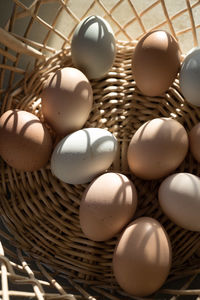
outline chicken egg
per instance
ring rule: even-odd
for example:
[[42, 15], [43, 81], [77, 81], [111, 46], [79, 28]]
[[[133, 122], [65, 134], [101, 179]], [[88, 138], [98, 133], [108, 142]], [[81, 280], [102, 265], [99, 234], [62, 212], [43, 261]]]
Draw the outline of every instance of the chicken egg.
[[139, 89], [140, 89], [143, 94], [150, 96], [158, 96], [166, 92], [173, 82], [179, 70], [180, 66], [180, 52], [178, 44], [174, 37], [167, 32], [162, 30], [156, 30], [146, 34], [145, 36], [141, 38], [136, 46], [132, 59], [132, 68], [133, 76]]
[[199, 162], [200, 162], [200, 150], [199, 152], [200, 146], [200, 122], [198, 123], [193, 127], [189, 133], [189, 140], [190, 146], [190, 150], [194, 158]]
[[148, 121], [141, 126], [134, 134], [130, 142], [127, 155], [129, 167], [132, 172], [137, 176], [143, 179], [151, 180], [158, 179], [162, 177], [167, 175], [178, 167], [184, 159], [187, 153], [188, 149], [188, 136], [186, 131], [184, 127], [177, 121], [173, 119], [169, 118], [155, 118], [155, 119]]
[[182, 64], [180, 72], [180, 88], [183, 95], [188, 102], [193, 105], [200, 106], [200, 96], [199, 98], [200, 92], [199, 78], [200, 76], [200, 48], [196, 46], [196, 48], [189, 52], [187, 56], [185, 58]]
[[56, 177], [64, 182], [71, 184], [83, 184], [89, 182], [109, 168], [113, 162], [117, 151], [117, 147], [118, 143], [114, 135], [108, 131], [104, 129], [98, 128], [84, 128], [68, 135], [61, 140], [56, 146], [53, 152], [51, 159], [51, 168], [52, 172]]
[[91, 111], [93, 102], [93, 94], [92, 89], [90, 83], [84, 74], [80, 70], [73, 68], [69, 67], [65, 67], [56, 71], [48, 80], [45, 87], [42, 92], [41, 96], [42, 102], [42, 111], [45, 120], [54, 131], [59, 135], [64, 136], [68, 134], [77, 130], [81, 129], [87, 120]]
[[177, 225], [188, 230], [195, 231], [200, 231], [199, 213], [200, 209], [200, 179], [198, 176], [188, 173], [177, 173], [169, 176], [161, 183], [158, 194], [159, 198], [159, 202], [161, 207], [163, 211], [169, 218], [173, 222]]
[[141, 297], [147, 296], [155, 292], [163, 285], [169, 274], [171, 266], [171, 256], [172, 258], [171, 244], [168, 236], [162, 225], [155, 219], [147, 217], [142, 217], [137, 219], [128, 225], [123, 232], [120, 237], [115, 248], [113, 259], [113, 269], [115, 277], [120, 287], [128, 293], [134, 296]]
[[115, 39], [113, 31], [110, 25], [106, 20], [99, 16], [92, 15], [87, 17], [80, 22], [76, 28], [73, 35], [71, 45], [71, 49], [72, 61], [75, 67], [79, 69], [90, 79], [96, 79], [101, 77], [105, 75], [109, 70], [112, 66], [114, 61], [116, 52]]
[[125, 175], [118, 173], [108, 172], [93, 180], [86, 189], [82, 197], [79, 213], [81, 228], [86, 237], [94, 241], [104, 241], [110, 239], [116, 234], [133, 218], [137, 205], [137, 192], [135, 186]]
[[14, 168], [18, 170], [29, 171], [34, 171], [44, 167], [47, 163], [50, 157], [52, 150], [52, 140], [47, 128], [41, 122], [38, 117], [26, 111], [20, 110], [8, 110], [1, 116], [0, 121], [0, 154], [7, 164]]

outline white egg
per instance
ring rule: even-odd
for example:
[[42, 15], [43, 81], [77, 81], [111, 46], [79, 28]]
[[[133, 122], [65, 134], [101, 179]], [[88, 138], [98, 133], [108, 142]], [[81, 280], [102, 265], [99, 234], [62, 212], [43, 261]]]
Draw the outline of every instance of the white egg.
[[77, 131], [65, 137], [58, 143], [53, 152], [51, 159], [51, 170], [54, 175], [59, 179], [66, 183], [73, 184], [82, 184], [87, 183], [103, 172], [109, 168], [114, 160], [117, 150], [117, 141], [113, 134], [108, 131], [104, 129], [98, 128], [86, 128]]
[[115, 58], [116, 50], [114, 34], [112, 29], [108, 22], [101, 17], [93, 15], [85, 18], [79, 23], [74, 32], [71, 44], [72, 61], [75, 67], [79, 69], [90, 79], [100, 78], [106, 74], [112, 66]]
[[196, 47], [190, 51], [184, 60], [180, 71], [180, 85], [181, 91], [186, 100], [187, 101], [191, 104], [198, 106], [200, 106], [200, 96], [199, 98], [200, 92], [200, 86], [199, 82], [200, 74], [200, 48]]
[[183, 228], [193, 231], [200, 231], [200, 178], [195, 175], [188, 173], [176, 173], [166, 178], [161, 184], [159, 188], [158, 194], [159, 200], [160, 205], [163, 211], [169, 218], [173, 222]]

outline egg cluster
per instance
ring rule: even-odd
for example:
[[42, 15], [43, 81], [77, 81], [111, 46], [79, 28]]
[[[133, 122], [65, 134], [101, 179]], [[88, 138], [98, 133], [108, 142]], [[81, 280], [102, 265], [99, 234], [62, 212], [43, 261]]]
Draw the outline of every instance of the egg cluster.
[[[113, 271], [119, 285], [127, 292], [135, 296], [144, 296], [152, 294], [162, 286], [170, 272], [172, 252], [169, 238], [164, 228], [157, 220], [144, 216], [133, 221], [139, 199], [135, 185], [128, 177], [123, 174], [107, 171], [114, 161], [118, 148], [118, 142], [114, 135], [107, 130], [100, 128], [83, 128], [90, 114], [93, 104], [93, 91], [89, 80], [101, 78], [108, 72], [114, 62], [116, 51], [114, 34], [109, 24], [99, 16], [90, 16], [80, 22], [74, 33], [71, 44], [71, 54], [74, 67], [66, 67], [58, 70], [49, 76], [41, 95], [41, 108], [44, 122], [29, 112], [15, 109], [7, 111], [0, 117], [0, 155], [8, 165], [20, 171], [34, 171], [45, 167], [49, 161], [52, 174], [63, 182], [70, 184], [82, 184], [89, 183], [82, 196], [79, 213], [81, 228], [86, 237], [94, 241], [105, 241], [121, 233], [114, 251], [113, 262]], [[172, 174], [185, 158], [189, 148], [195, 159], [200, 163], [200, 123], [195, 125], [188, 134], [183, 126], [177, 121], [171, 118], [156, 118], [145, 123], [135, 132], [128, 147], [127, 160], [131, 172], [138, 177], [145, 180], [154, 180], [164, 178], [159, 187], [158, 196], [159, 202], [163, 212], [176, 224], [188, 230], [200, 231], [199, 217], [200, 201], [200, 180], [197, 176], [187, 173], [176, 173]], [[138, 88], [145, 95], [151, 97], [162, 95], [171, 86], [179, 71], [181, 91], [188, 101], [196, 105], [200, 105], [198, 75], [200, 75], [200, 49], [193, 49], [181, 64], [181, 58], [178, 42], [166, 31], [157, 30], [146, 34], [138, 43], [133, 53], [132, 62], [132, 72]], [[51, 131], [57, 136], [56, 142], [52, 139]]]

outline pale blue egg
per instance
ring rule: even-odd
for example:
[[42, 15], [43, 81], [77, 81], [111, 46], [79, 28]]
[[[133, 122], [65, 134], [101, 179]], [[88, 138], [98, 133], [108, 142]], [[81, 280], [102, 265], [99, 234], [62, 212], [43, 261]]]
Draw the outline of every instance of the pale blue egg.
[[101, 17], [97, 16], [89, 16], [81, 21], [76, 28], [74, 32], [71, 44], [71, 49], [72, 61], [75, 67], [79, 69], [90, 79], [95, 79], [99, 78], [103, 76], [109, 71], [113, 64], [115, 58], [116, 50], [115, 39], [113, 31], [111, 27], [108, 22]]
[[198, 47], [196, 48], [195, 48], [191, 51], [189, 53], [184, 60], [180, 71], [180, 85], [181, 91], [184, 97], [189, 103], [193, 105], [200, 106], [200, 54], [200, 48]]

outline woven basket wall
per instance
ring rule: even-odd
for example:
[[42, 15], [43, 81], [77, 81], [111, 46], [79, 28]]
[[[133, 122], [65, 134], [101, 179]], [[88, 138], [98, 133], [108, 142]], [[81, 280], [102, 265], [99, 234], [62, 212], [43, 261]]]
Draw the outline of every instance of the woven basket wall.
[[[179, 41], [183, 57], [192, 47], [197, 46], [200, 35], [200, 1], [178, 0], [180, 1], [166, 0], [151, 1], [129, 0], [79, 0], [68, 1], [64, 0], [9, 0], [10, 14], [0, 32], [0, 80], [1, 114], [11, 108], [18, 108], [32, 112], [42, 119], [40, 94], [49, 73], [65, 66], [72, 66], [70, 51], [70, 42], [74, 29], [81, 19], [92, 14], [101, 15], [112, 25], [117, 42], [117, 55], [113, 66], [106, 76], [98, 80], [91, 80], [94, 96], [93, 109], [85, 126], [106, 128], [117, 137], [120, 147], [111, 169], [127, 175], [131, 178], [137, 187], [139, 202], [136, 216], [151, 216], [157, 219], [164, 225], [171, 239], [173, 250], [173, 262], [171, 272], [165, 287], [152, 297], [160, 299], [162, 294], [166, 300], [174, 295], [193, 295], [194, 299], [200, 297], [200, 280], [197, 275], [200, 271], [200, 234], [184, 230], [172, 223], [162, 213], [157, 202], [157, 193], [160, 181], [144, 181], [131, 175], [126, 160], [127, 147], [133, 134], [145, 121], [161, 116], [175, 118], [189, 131], [200, 119], [200, 109], [187, 104], [180, 91], [178, 77], [163, 97], [145, 97], [137, 88], [131, 70], [131, 57], [138, 40], [146, 31], [159, 28], [171, 32]], [[14, 299], [74, 299], [131, 299], [117, 285], [112, 272], [112, 255], [118, 236], [106, 242], [93, 242], [85, 238], [80, 228], [78, 213], [81, 196], [87, 185], [66, 185], [52, 176], [49, 166], [37, 172], [18, 172], [0, 160], [0, 209], [2, 220], [0, 233], [1, 243], [0, 247], [1, 277], [2, 287], [0, 294], [3, 300]], [[200, 175], [200, 165], [194, 160], [189, 152], [186, 158], [177, 171], [184, 171]], [[5, 13], [0, 10], [0, 16]], [[184, 281], [179, 279], [186, 276]]]

